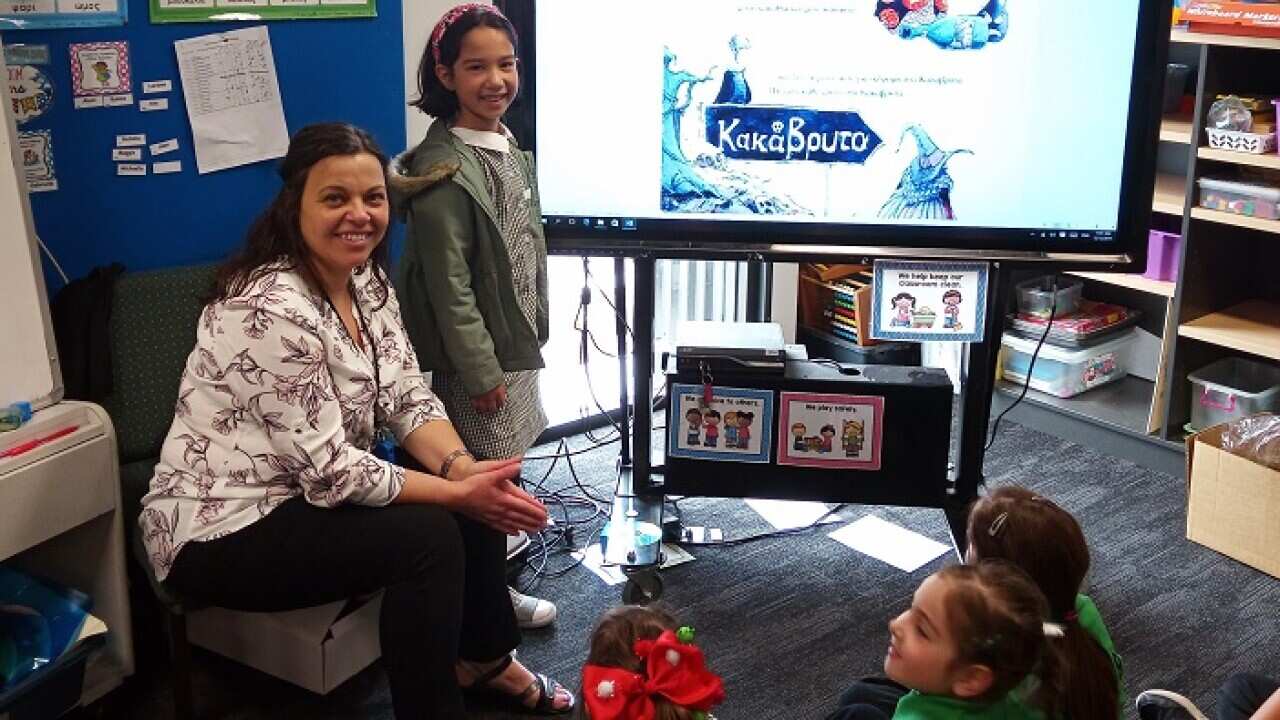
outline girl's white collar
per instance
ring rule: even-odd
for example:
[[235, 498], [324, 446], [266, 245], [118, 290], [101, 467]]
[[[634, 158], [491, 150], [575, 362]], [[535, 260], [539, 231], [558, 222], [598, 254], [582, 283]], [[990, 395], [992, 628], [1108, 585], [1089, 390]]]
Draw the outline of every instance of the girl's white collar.
[[506, 153], [510, 151], [510, 144], [513, 137], [505, 125], [500, 125], [499, 131], [483, 131], [460, 127], [451, 127], [450, 131], [465, 143], [469, 145], [499, 152]]

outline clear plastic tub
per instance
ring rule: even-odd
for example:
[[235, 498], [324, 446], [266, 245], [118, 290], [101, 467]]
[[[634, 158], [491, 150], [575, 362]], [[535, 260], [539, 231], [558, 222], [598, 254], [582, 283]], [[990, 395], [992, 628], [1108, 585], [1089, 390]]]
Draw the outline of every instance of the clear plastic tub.
[[[1032, 371], [1029, 385], [1033, 389], [1063, 398], [1075, 396], [1089, 389], [1124, 378], [1128, 373], [1130, 349], [1137, 332], [1132, 329], [1120, 334], [1114, 339], [1089, 347], [1075, 350], [1057, 347], [1047, 343], [1041, 348]], [[1038, 340], [1026, 339], [1006, 332], [1003, 336], [1002, 368], [1005, 379], [1020, 384], [1026, 381], [1028, 368]]]
[[1187, 376], [1192, 385], [1191, 408], [1191, 426], [1198, 431], [1235, 419], [1263, 412], [1280, 412], [1280, 368], [1240, 357], [1230, 357], [1215, 362]]
[[1037, 317], [1048, 318], [1052, 309], [1056, 318], [1076, 312], [1079, 306], [1082, 292], [1083, 284], [1080, 280], [1060, 276], [1056, 277], [1057, 296], [1056, 309], [1054, 305], [1053, 276], [1042, 276], [1020, 283], [1016, 286], [1019, 312]]
[[1254, 184], [1206, 178], [1200, 178], [1198, 182], [1200, 187], [1200, 205], [1205, 208], [1266, 219], [1280, 219], [1280, 189]]

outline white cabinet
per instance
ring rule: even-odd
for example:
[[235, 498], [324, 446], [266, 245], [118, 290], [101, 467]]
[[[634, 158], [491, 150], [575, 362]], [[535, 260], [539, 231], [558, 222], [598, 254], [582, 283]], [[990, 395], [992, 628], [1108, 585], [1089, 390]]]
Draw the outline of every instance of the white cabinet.
[[20, 428], [0, 435], [0, 451], [74, 427], [74, 431], [12, 457], [0, 459], [0, 561], [23, 571], [81, 590], [94, 598], [93, 614], [105, 621], [109, 631], [106, 648], [87, 668], [81, 704], [91, 703], [119, 685], [135, 669], [125, 563], [125, 533], [131, 530], [131, 521], [122, 517], [115, 434], [109, 418], [103, 409], [90, 403], [64, 401], [36, 413], [32, 421]]

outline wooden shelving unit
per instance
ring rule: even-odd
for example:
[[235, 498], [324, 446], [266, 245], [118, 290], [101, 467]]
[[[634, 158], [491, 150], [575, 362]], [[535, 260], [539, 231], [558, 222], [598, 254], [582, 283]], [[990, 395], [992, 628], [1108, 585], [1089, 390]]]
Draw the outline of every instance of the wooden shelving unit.
[[1169, 281], [1153, 280], [1137, 274], [1087, 272], [1071, 272], [1070, 274], [1115, 286], [1123, 287], [1167, 298], [1174, 298], [1176, 290], [1176, 283]]
[[1280, 38], [1270, 38], [1201, 33], [1193, 33], [1186, 30], [1174, 28], [1170, 34], [1170, 40], [1174, 43], [1236, 47], [1269, 50], [1280, 50]]
[[1180, 325], [1178, 332], [1180, 336], [1275, 360], [1280, 361], [1280, 304], [1261, 300], [1251, 300]]
[[[1147, 430], [1154, 387], [1152, 382], [1131, 376], [1070, 398], [1062, 398], [1032, 389], [1027, 392], [1027, 401], [1073, 415], [1080, 419], [1111, 429], [1142, 437], [1150, 436]], [[997, 382], [996, 391], [1007, 396], [1016, 397], [1022, 390], [1022, 384], [1003, 380]]]
[[[1068, 399], [1030, 391], [1022, 404], [1010, 413], [1010, 419], [1176, 475], [1185, 467], [1183, 437], [1193, 398], [1187, 376], [1220, 359], [1237, 356], [1261, 363], [1280, 364], [1280, 281], [1274, 278], [1280, 259], [1280, 222], [1197, 207], [1196, 180], [1238, 170], [1280, 172], [1280, 155], [1239, 153], [1205, 147], [1204, 116], [1217, 95], [1242, 92], [1280, 96], [1280, 81], [1269, 71], [1280, 59], [1280, 38], [1259, 38], [1172, 31], [1170, 61], [1192, 65], [1195, 102], [1192, 112], [1161, 117], [1155, 187], [1152, 202], [1154, 228], [1182, 234], [1182, 254], [1175, 282], [1151, 281], [1139, 275], [1084, 272], [1071, 273], [1087, 280], [1086, 297], [1144, 309], [1143, 329], [1160, 339], [1160, 356], [1153, 382], [1133, 376]], [[1022, 386], [1001, 381], [992, 406], [997, 412], [1010, 405]]]
[[1162, 120], [1159, 137], [1161, 141], [1174, 143], [1187, 144], [1191, 143], [1193, 135], [1193, 125], [1191, 115], [1175, 115], [1173, 116], [1165, 116]]
[[1239, 227], [1270, 233], [1280, 233], [1280, 220], [1272, 220], [1225, 212], [1199, 207], [1193, 207], [1190, 214], [1192, 218], [1209, 222], [1217, 223]]
[[1280, 154], [1271, 153], [1263, 154], [1256, 154], [1217, 149], [1206, 147], [1198, 147], [1197, 156], [1201, 159], [1275, 170], [1280, 170]]
[[1183, 215], [1185, 208], [1185, 177], [1169, 173], [1159, 173], [1156, 178], [1155, 192], [1153, 198], [1153, 210], [1157, 212], [1172, 215]]
[[[1280, 221], [1201, 208], [1193, 202], [1182, 211], [1183, 257], [1166, 333], [1166, 345], [1163, 437], [1167, 440], [1180, 440], [1193, 400], [1187, 376], [1222, 358], [1237, 357], [1268, 364], [1280, 363], [1280, 284], [1273, 275], [1280, 263]], [[1195, 33], [1175, 29], [1171, 34], [1171, 59], [1196, 66], [1196, 103], [1190, 127], [1164, 121], [1161, 136], [1188, 133], [1191, 141], [1183, 156], [1167, 142], [1162, 144], [1165, 159], [1185, 159], [1186, 171], [1179, 186], [1164, 177], [1158, 194], [1182, 190], [1183, 197], [1197, 197], [1196, 180], [1242, 171], [1270, 173], [1280, 172], [1280, 155], [1243, 153], [1206, 147], [1203, 118], [1218, 95], [1237, 93], [1280, 95], [1280, 84], [1269, 71], [1280, 58], [1280, 39]]]

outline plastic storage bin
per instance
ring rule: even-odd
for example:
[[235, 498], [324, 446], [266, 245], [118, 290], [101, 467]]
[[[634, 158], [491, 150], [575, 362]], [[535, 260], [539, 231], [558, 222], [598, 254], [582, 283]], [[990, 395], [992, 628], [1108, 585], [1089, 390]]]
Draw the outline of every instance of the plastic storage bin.
[[1178, 234], [1154, 230], [1149, 231], [1147, 266], [1142, 276], [1152, 280], [1171, 281], [1176, 280], [1181, 251], [1182, 237]]
[[1079, 306], [1082, 292], [1083, 284], [1079, 279], [1057, 276], [1057, 297], [1056, 308], [1054, 304], [1053, 276], [1043, 276], [1020, 283], [1016, 286], [1019, 312], [1037, 317], [1048, 318], [1052, 309], [1056, 318], [1076, 312]]
[[1205, 208], [1267, 219], [1280, 219], [1280, 189], [1261, 185], [1206, 178], [1200, 178], [1198, 182], [1200, 187], [1200, 205]]
[[[1047, 343], [1041, 348], [1031, 373], [1030, 388], [1059, 397], [1072, 397], [1092, 388], [1124, 378], [1128, 373], [1128, 360], [1131, 347], [1137, 332], [1131, 329], [1120, 334], [1114, 339], [1089, 347], [1075, 350], [1058, 347]], [[1031, 358], [1038, 341], [1006, 333], [1002, 336], [1002, 368], [1005, 379], [1019, 384], [1025, 382]]]
[[1262, 412], [1280, 412], [1280, 368], [1239, 357], [1230, 357], [1215, 362], [1187, 376], [1192, 385], [1191, 410], [1191, 426], [1198, 431], [1235, 419]]
[[[1088, 347], [1113, 339], [1118, 331], [1136, 324], [1143, 314], [1139, 311], [1120, 306], [1082, 299], [1077, 313], [1056, 317], [1053, 321], [1045, 342], [1072, 349]], [[1037, 341], [1043, 336], [1049, 319], [1012, 314], [1007, 316], [1008, 328], [1014, 334]]]

